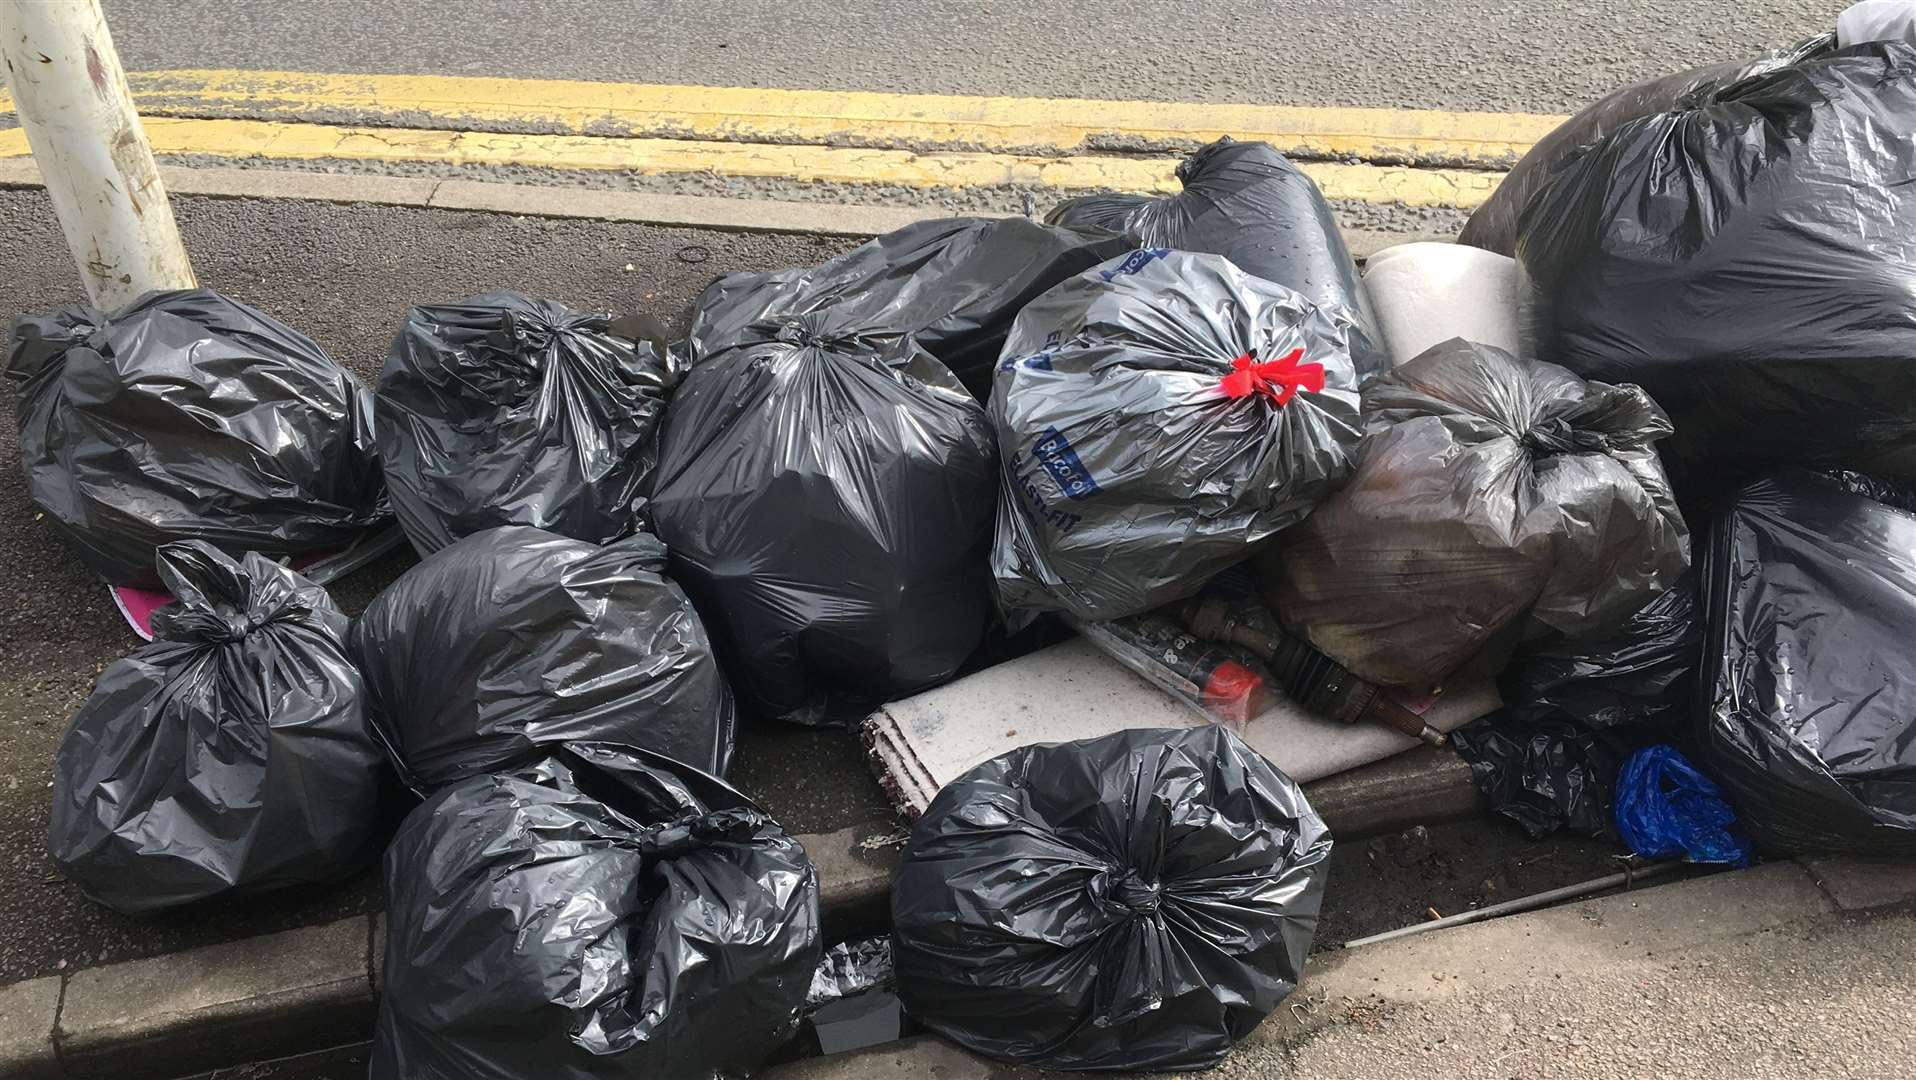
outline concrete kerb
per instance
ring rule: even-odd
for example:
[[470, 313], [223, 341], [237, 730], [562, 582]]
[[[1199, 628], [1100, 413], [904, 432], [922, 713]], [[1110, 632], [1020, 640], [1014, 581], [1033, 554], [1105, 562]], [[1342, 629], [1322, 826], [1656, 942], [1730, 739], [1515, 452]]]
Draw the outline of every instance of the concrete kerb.
[[[497, 213], [536, 217], [577, 218], [724, 231], [789, 233], [845, 237], [873, 237], [921, 220], [953, 216], [936, 207], [862, 206], [660, 194], [439, 179], [261, 169], [161, 167], [162, 178], [170, 193], [218, 198], [289, 199]], [[1418, 240], [1448, 241], [1450, 236], [1345, 229], [1345, 241], [1360, 261], [1386, 246]], [[41, 188], [41, 178], [32, 160], [0, 160], [0, 188]], [[1007, 216], [982, 212], [968, 216]]]

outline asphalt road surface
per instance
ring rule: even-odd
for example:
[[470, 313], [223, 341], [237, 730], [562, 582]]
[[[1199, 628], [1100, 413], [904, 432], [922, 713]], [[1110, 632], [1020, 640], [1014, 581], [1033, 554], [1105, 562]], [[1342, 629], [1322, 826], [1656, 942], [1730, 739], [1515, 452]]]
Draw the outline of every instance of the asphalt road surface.
[[300, 0], [104, 0], [117, 44], [129, 69], [208, 67], [368, 73], [412, 73], [988, 95], [1568, 112], [1608, 89], [1695, 63], [1743, 55], [1829, 29], [1847, 0], [1264, 0], [681, 0]]

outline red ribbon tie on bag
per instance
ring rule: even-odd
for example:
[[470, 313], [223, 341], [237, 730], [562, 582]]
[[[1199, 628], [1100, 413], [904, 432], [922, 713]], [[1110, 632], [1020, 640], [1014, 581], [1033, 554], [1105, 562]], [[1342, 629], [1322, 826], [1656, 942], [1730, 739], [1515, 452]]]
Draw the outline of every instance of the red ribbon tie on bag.
[[1233, 372], [1221, 378], [1220, 385], [1229, 398], [1236, 399], [1263, 392], [1281, 406], [1285, 404], [1301, 389], [1315, 393], [1322, 392], [1326, 383], [1325, 368], [1319, 363], [1300, 364], [1304, 349], [1300, 347], [1275, 360], [1259, 363], [1248, 352], [1232, 360]]

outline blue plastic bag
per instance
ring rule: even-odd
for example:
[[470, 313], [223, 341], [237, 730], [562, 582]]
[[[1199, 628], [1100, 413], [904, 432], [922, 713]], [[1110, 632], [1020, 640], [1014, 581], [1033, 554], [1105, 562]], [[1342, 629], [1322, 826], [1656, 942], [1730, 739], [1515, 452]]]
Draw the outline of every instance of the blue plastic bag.
[[1628, 759], [1617, 776], [1615, 804], [1616, 824], [1624, 842], [1636, 853], [1647, 858], [1682, 856], [1694, 862], [1746, 866], [1751, 859], [1747, 842], [1729, 830], [1736, 816], [1714, 782], [1702, 774], [1672, 745], [1655, 745], [1639, 751]]

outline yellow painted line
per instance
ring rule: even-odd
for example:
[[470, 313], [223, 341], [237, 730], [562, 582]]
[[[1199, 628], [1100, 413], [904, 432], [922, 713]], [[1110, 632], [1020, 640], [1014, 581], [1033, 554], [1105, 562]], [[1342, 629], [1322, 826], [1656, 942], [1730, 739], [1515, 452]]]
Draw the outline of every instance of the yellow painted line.
[[[928, 187], [1030, 186], [1062, 190], [1107, 188], [1138, 193], [1176, 191], [1176, 157], [1046, 156], [972, 152], [917, 153], [901, 150], [658, 139], [428, 130], [242, 120], [193, 120], [153, 117], [143, 123], [156, 153], [240, 159], [430, 163], [454, 166], [521, 166], [560, 170], [625, 171], [648, 175], [709, 173], [721, 176]], [[1330, 198], [1472, 209], [1486, 199], [1502, 175], [1493, 172], [1308, 162], [1301, 165]], [[0, 131], [0, 158], [29, 155], [23, 131]]]
[[297, 120], [302, 117], [386, 126], [822, 145], [1056, 155], [1128, 149], [1186, 149], [1222, 136], [1266, 141], [1295, 157], [1490, 167], [1507, 166], [1562, 120], [1562, 116], [1363, 108], [962, 96], [608, 83], [453, 76], [311, 74], [273, 71], [175, 70], [131, 74], [130, 80], [143, 116]]

